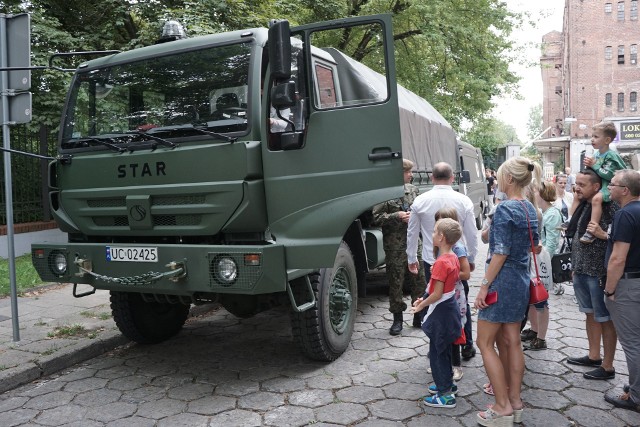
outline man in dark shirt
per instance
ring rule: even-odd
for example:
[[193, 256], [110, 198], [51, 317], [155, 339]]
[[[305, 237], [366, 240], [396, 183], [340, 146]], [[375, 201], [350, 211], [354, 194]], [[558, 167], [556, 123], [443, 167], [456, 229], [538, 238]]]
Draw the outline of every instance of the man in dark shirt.
[[640, 412], [640, 327], [640, 256], [640, 175], [637, 171], [627, 169], [616, 172], [609, 184], [610, 197], [622, 207], [615, 215], [611, 228], [606, 255], [607, 275], [604, 293], [607, 297], [605, 303], [610, 312], [617, 333], [626, 357], [629, 374], [629, 384], [623, 387], [623, 394], [612, 390], [605, 394], [605, 400], [617, 407]]
[[[583, 373], [584, 378], [604, 380], [614, 378], [615, 374], [613, 363], [617, 338], [615, 329], [608, 310], [605, 305], [603, 290], [600, 286], [600, 280], [606, 276], [606, 269], [604, 261], [607, 244], [607, 231], [612, 221], [617, 206], [612, 203], [603, 203], [603, 214], [599, 224], [590, 221], [590, 203], [594, 196], [601, 190], [601, 180], [592, 169], [586, 169], [578, 174], [574, 191], [576, 197], [582, 202], [586, 202], [583, 209], [575, 210], [578, 216], [576, 236], [588, 231], [597, 238], [592, 244], [584, 244], [578, 239], [574, 237], [572, 247], [572, 266], [574, 290], [580, 311], [586, 314], [586, 330], [589, 347], [588, 355], [580, 357], [571, 357], [566, 360], [570, 364], [593, 367], [596, 369]], [[600, 343], [602, 337], [604, 352], [604, 359], [600, 359]]]

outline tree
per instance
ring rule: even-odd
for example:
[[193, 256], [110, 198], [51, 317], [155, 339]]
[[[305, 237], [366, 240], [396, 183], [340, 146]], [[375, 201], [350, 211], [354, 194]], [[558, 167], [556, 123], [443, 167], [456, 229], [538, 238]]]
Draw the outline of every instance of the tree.
[[492, 117], [486, 116], [478, 120], [474, 127], [468, 131], [463, 135], [463, 139], [476, 147], [481, 149], [485, 165], [493, 169], [497, 169], [499, 156], [498, 155], [498, 149], [505, 147], [510, 144], [520, 144], [521, 142], [518, 138], [514, 127]]
[[531, 107], [529, 111], [529, 117], [527, 123], [527, 135], [529, 138], [529, 140], [533, 140], [538, 137], [539, 137], [543, 130], [542, 104], [538, 104], [538, 105]]

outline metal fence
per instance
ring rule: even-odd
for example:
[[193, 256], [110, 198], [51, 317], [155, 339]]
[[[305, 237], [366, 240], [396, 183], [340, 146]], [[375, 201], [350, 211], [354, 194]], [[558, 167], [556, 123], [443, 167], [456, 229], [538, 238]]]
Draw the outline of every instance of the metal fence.
[[[47, 161], [17, 154], [11, 152], [12, 190], [14, 223], [25, 223], [41, 221], [47, 221], [51, 219], [47, 197]], [[28, 131], [27, 125], [11, 126], [11, 149], [32, 153], [51, 156], [55, 151], [55, 136], [47, 127], [42, 126], [39, 132]], [[4, 159], [0, 163], [0, 225], [6, 225], [6, 205]]]

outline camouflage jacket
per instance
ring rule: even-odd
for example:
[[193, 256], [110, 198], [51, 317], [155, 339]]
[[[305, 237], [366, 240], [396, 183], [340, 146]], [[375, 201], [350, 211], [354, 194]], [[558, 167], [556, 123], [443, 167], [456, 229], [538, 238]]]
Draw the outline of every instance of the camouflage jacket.
[[409, 211], [413, 202], [420, 192], [417, 187], [411, 184], [405, 184], [404, 189], [405, 192], [404, 197], [387, 201], [374, 206], [373, 211], [373, 215], [375, 223], [382, 228], [384, 251], [389, 250], [406, 251], [407, 231], [408, 224], [399, 219], [398, 212], [403, 211]]

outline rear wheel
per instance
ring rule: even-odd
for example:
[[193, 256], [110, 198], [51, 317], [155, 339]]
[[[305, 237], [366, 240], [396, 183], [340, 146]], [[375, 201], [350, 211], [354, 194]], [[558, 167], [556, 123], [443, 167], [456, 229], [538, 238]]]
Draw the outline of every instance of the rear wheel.
[[[348, 245], [343, 241], [338, 250], [333, 268], [320, 269], [319, 273], [311, 274], [309, 278], [316, 297], [316, 306], [301, 313], [293, 312], [291, 316], [293, 335], [304, 353], [312, 359], [323, 361], [332, 361], [339, 357], [347, 348], [350, 342], [355, 321], [357, 306], [357, 277], [353, 257]], [[305, 285], [298, 283], [295, 287], [298, 301], [304, 301]]]
[[179, 332], [186, 321], [190, 308], [189, 304], [161, 302], [154, 301], [146, 302], [139, 293], [135, 293], [111, 291], [110, 296], [111, 307], [114, 320], [120, 331], [131, 340], [143, 344], [153, 344], [161, 342], [173, 336]]

